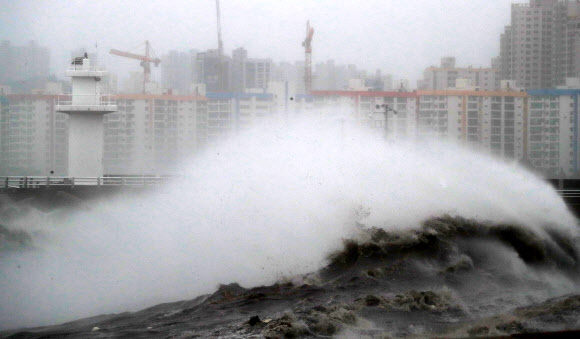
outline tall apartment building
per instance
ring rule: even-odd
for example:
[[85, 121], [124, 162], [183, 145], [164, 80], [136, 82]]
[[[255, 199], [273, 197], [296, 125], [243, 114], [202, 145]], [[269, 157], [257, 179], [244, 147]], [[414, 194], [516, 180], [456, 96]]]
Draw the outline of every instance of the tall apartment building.
[[208, 92], [230, 92], [232, 81], [232, 58], [228, 56], [224, 55], [220, 58], [218, 50], [212, 49], [205, 52], [197, 53], [194, 67], [195, 83], [201, 83], [205, 84]]
[[285, 62], [281, 62], [277, 64], [272, 64], [271, 77], [271, 81], [278, 82], [287, 82], [292, 85], [291, 92], [300, 93], [304, 93], [305, 89], [304, 82], [304, 61], [298, 61], [293, 63]]
[[552, 0], [531, 0], [526, 4], [513, 4], [511, 10], [511, 23], [500, 37], [500, 49], [501, 79], [516, 80], [519, 86], [528, 89], [551, 88], [564, 84], [566, 77], [580, 77], [580, 30], [578, 14], [580, 14], [580, 4], [576, 1]]
[[[348, 90], [348, 83], [349, 79], [357, 78], [361, 78], [361, 72], [357, 69], [355, 65], [345, 65], [337, 64], [332, 60], [327, 60], [326, 62], [320, 63], [316, 63], [313, 73], [313, 83], [312, 85], [314, 90]], [[384, 86], [376, 86], [378, 87], [371, 86], [379, 90], [384, 90]], [[303, 79], [304, 74], [301, 74], [301, 79]], [[384, 79], [379, 78], [379, 82]], [[375, 78], [371, 79], [375, 81]]]
[[207, 109], [207, 143], [212, 144], [237, 132], [245, 130], [257, 123], [268, 118], [272, 117], [275, 112], [275, 103], [273, 99], [273, 95], [269, 93], [207, 93], [208, 102]]
[[14, 95], [0, 96], [0, 174], [5, 175], [17, 175], [56, 176], [66, 175], [68, 160], [68, 118], [65, 114], [56, 112], [55, 107], [57, 100], [57, 96], [51, 95]]
[[[413, 92], [366, 91], [312, 91], [311, 95], [299, 95], [294, 106], [294, 114], [301, 115], [316, 113], [332, 118], [353, 120], [359, 125], [382, 130], [388, 129], [389, 137], [413, 137], [416, 127], [417, 95]], [[388, 120], [385, 119], [385, 108], [381, 105], [385, 105], [397, 112], [388, 111]]]
[[527, 119], [527, 94], [523, 92], [495, 91], [474, 91], [456, 90], [434, 91], [418, 91], [419, 101], [419, 106], [417, 126], [417, 136], [422, 137], [439, 137], [450, 141], [463, 143], [478, 148], [486, 150], [495, 155], [510, 159], [522, 159], [525, 153], [525, 126]]
[[266, 92], [267, 86], [271, 78], [272, 66], [272, 59], [263, 59], [249, 58], [246, 50], [240, 47], [234, 50], [232, 54], [232, 79], [231, 88], [233, 92], [241, 93], [246, 91], [246, 89], [261, 89]]
[[181, 95], [185, 95], [189, 94], [192, 84], [196, 82], [195, 67], [197, 55], [197, 50], [192, 50], [188, 52], [181, 52], [173, 50], [161, 58], [163, 61], [161, 64], [161, 83], [164, 88], [173, 90], [173, 93]]
[[43, 88], [49, 77], [50, 71], [50, 53], [47, 47], [38, 46], [33, 40], [26, 46], [13, 46], [9, 41], [3, 40], [0, 44], [0, 85], [10, 85], [13, 92], [22, 94], [27, 93], [36, 88]]
[[529, 160], [533, 166], [550, 176], [558, 176], [562, 173], [569, 176], [579, 176], [578, 134], [580, 125], [578, 104], [580, 99], [580, 89], [549, 89], [547, 90], [530, 90], [529, 93], [528, 154]]
[[118, 112], [106, 115], [104, 119], [105, 132], [104, 137], [104, 165], [106, 174], [121, 175], [148, 175], [171, 174], [177, 162], [191, 155], [206, 143], [207, 100], [203, 97], [194, 96], [159, 95], [143, 94], [122, 94], [114, 97], [117, 102]]
[[[383, 75], [380, 69], [377, 69], [374, 77], [371, 77], [365, 80], [365, 86], [369, 87], [374, 91], [389, 91], [393, 90], [393, 77], [389, 74]], [[403, 87], [406, 89], [409, 87], [405, 86]], [[399, 86], [397, 89], [401, 88]], [[401, 84], [396, 84], [399, 85]]]
[[441, 65], [438, 67], [433, 66], [426, 69], [423, 73], [423, 79], [418, 81], [418, 89], [425, 90], [444, 90], [456, 87], [456, 83], [457, 79], [469, 79], [472, 86], [480, 88], [482, 90], [490, 91], [497, 90], [500, 86], [500, 69], [490, 68], [456, 67], [456, 62], [454, 57], [445, 57], [441, 59]]

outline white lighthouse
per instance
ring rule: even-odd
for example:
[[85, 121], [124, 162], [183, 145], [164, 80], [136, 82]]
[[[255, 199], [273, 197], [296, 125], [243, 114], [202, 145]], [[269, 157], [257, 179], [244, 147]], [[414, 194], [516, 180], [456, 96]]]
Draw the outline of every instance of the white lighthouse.
[[104, 150], [103, 129], [103, 115], [117, 111], [117, 107], [109, 94], [104, 94], [104, 78], [108, 77], [108, 72], [91, 64], [91, 60], [86, 56], [74, 58], [66, 74], [72, 78], [72, 94], [60, 96], [55, 110], [69, 115], [68, 172], [68, 177], [103, 177], [103, 154]]

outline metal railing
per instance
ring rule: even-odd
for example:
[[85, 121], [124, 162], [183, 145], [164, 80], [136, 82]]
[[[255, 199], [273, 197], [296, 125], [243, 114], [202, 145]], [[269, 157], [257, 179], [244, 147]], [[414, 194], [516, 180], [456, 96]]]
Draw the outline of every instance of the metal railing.
[[154, 186], [166, 183], [175, 178], [166, 176], [161, 177], [145, 176], [127, 176], [105, 177], [55, 177], [33, 176], [5, 176], [0, 178], [0, 189], [31, 189], [68, 187], [73, 188], [76, 186], [91, 186], [95, 187], [108, 186], [124, 186], [133, 187]]
[[569, 189], [567, 190], [557, 190], [558, 194], [564, 198], [580, 198], [580, 190], [576, 189]]
[[108, 72], [105, 68], [98, 65], [94, 63], [90, 59], [81, 57], [76, 57], [71, 59], [71, 63], [66, 71], [74, 71], [72, 72], [81, 71], [90, 72], [94, 75], [100, 75], [104, 76], [108, 74]]
[[95, 95], [96, 94], [82, 95], [74, 95], [67, 94], [63, 95], [58, 95], [56, 105], [59, 106], [112, 106], [116, 105], [116, 101], [111, 94]]

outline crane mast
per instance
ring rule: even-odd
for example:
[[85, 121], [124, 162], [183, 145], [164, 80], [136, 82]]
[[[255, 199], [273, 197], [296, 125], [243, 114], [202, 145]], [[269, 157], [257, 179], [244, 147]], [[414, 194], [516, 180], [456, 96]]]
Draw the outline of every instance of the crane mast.
[[219, 0], [216, 0], [216, 9], [217, 23], [218, 45], [218, 87], [220, 91], [225, 91], [224, 74], [223, 51], [223, 44], [221, 30], [220, 6]]
[[216, 5], [217, 23], [218, 43], [218, 52], [221, 58], [223, 54], [223, 44], [221, 32], [221, 28], [220, 9], [220, 4], [219, 0], [216, 0]]
[[306, 36], [304, 42], [303, 40], [302, 46], [305, 47], [305, 74], [304, 78], [305, 84], [305, 90], [306, 94], [310, 94], [312, 87], [312, 62], [311, 58], [312, 52], [312, 44], [311, 46], [312, 38], [314, 33], [314, 29], [310, 25], [309, 21], [307, 21], [306, 30]]
[[160, 59], [151, 56], [151, 47], [149, 41], [145, 41], [145, 55], [143, 55], [112, 49], [110, 50], [110, 54], [124, 57], [132, 59], [140, 60], [140, 66], [144, 69], [143, 86], [143, 93], [145, 93], [146, 84], [150, 82], [151, 67], [151, 63], [154, 63], [155, 67], [157, 67], [161, 61]]

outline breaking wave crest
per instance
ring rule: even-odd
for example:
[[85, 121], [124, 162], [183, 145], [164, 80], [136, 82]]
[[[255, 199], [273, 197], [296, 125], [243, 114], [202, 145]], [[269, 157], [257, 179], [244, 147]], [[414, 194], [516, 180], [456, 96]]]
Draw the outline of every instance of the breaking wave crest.
[[[349, 239], [344, 241], [344, 249], [330, 256], [331, 266], [353, 264], [361, 259], [367, 260], [372, 259], [388, 260], [398, 259], [409, 255], [436, 260], [440, 265], [448, 265], [445, 270], [452, 271], [473, 266], [474, 262], [481, 262], [483, 258], [488, 257], [492, 247], [502, 246], [507, 248], [527, 265], [539, 268], [551, 268], [580, 274], [579, 239], [569, 231], [552, 229], [543, 234], [537, 233], [524, 226], [508, 224], [496, 224], [484, 221], [478, 221], [457, 216], [447, 215], [426, 220], [418, 229], [402, 231], [389, 231], [382, 228], [368, 228], [361, 226], [359, 240]], [[481, 254], [472, 244], [485, 242], [491, 245]]]

